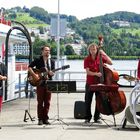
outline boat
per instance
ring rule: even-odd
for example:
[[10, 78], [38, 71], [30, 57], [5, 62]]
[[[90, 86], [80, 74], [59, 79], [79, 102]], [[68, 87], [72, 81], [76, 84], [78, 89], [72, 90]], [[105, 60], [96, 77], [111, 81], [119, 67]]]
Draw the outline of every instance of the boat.
[[[19, 97], [19, 95], [15, 93], [17, 89], [15, 88], [19, 82], [19, 78], [17, 79], [19, 72], [22, 73], [26, 71], [27, 69], [27, 64], [21, 63], [17, 63], [15, 60], [15, 55], [14, 44], [17, 43], [27, 42], [27, 41], [26, 37], [19, 35], [17, 30], [13, 30], [11, 34], [10, 34], [8, 47], [8, 78], [7, 83], [9, 84], [5, 85], [5, 87], [6, 90], [3, 90], [3, 96], [4, 94], [3, 101], [5, 101], [12, 100]], [[6, 20], [4, 17], [3, 11], [1, 8], [0, 21], [0, 57], [0, 62], [5, 62], [5, 43], [7, 35], [7, 34], [12, 27], [12, 24], [10, 20]]]
[[17, 71], [27, 71], [28, 69], [28, 65], [30, 65], [26, 62], [16, 62], [15, 69]]

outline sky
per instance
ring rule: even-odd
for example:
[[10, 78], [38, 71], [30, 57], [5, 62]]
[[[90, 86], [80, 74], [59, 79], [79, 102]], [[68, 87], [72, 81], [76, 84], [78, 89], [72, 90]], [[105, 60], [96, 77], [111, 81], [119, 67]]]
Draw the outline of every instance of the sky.
[[28, 8], [32, 8], [33, 6], [37, 6], [42, 8], [50, 13], [58, 13], [58, 1], [59, 1], [59, 13], [62, 14], [71, 15], [76, 16], [79, 20], [90, 17], [94, 17], [103, 15], [119, 11], [123, 11], [134, 12], [138, 14], [140, 14], [140, 0], [5, 0], [0, 0], [0, 8], [3, 7], [7, 9], [11, 8], [12, 7], [18, 6], [22, 7], [25, 6]]

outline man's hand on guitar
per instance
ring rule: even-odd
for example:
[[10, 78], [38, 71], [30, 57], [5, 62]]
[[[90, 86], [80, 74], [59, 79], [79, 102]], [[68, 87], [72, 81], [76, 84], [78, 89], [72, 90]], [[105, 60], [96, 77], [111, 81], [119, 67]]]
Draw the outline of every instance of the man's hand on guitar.
[[38, 74], [34, 74], [34, 80], [39, 81], [40, 80], [40, 76]]
[[49, 71], [48, 73], [50, 76], [54, 76], [54, 72], [53, 71]]

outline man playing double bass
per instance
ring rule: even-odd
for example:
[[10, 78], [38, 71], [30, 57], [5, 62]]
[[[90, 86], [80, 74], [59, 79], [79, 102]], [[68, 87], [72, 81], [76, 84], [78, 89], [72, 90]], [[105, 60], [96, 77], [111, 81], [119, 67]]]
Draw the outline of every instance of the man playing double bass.
[[[94, 92], [90, 90], [90, 85], [97, 84], [97, 81], [95, 81], [96, 77], [101, 77], [102, 75], [99, 69], [100, 61], [100, 56], [102, 56], [102, 60], [103, 64], [105, 63], [111, 65], [112, 65], [112, 61], [110, 57], [102, 50], [99, 50], [99, 46], [94, 43], [93, 43], [89, 45], [88, 50], [89, 54], [86, 58], [85, 56], [84, 63], [84, 68], [86, 71], [86, 77], [85, 94], [85, 104], [86, 112], [85, 123], [89, 123], [92, 117], [91, 110], [91, 106], [93, 95]], [[95, 107], [94, 120], [95, 123], [99, 122], [100, 117], [100, 113], [97, 108], [98, 107]], [[97, 93], [99, 92], [95, 92], [95, 95], [99, 94]]]

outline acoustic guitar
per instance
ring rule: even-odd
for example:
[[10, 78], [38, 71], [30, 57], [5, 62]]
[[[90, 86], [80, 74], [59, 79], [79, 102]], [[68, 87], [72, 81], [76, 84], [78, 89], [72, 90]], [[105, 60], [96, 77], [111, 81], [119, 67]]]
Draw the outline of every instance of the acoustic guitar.
[[[28, 74], [28, 79], [29, 83], [33, 86], [37, 86], [41, 85], [42, 82], [48, 80], [48, 73], [46, 69], [47, 68], [42, 67], [44, 68], [38, 69], [33, 69], [33, 70], [35, 73], [36, 74], [39, 76], [39, 80], [35, 80], [34, 76], [29, 73]], [[70, 67], [70, 65], [65, 65], [61, 67], [53, 70], [51, 71], [55, 72], [59, 70], [64, 70]]]

